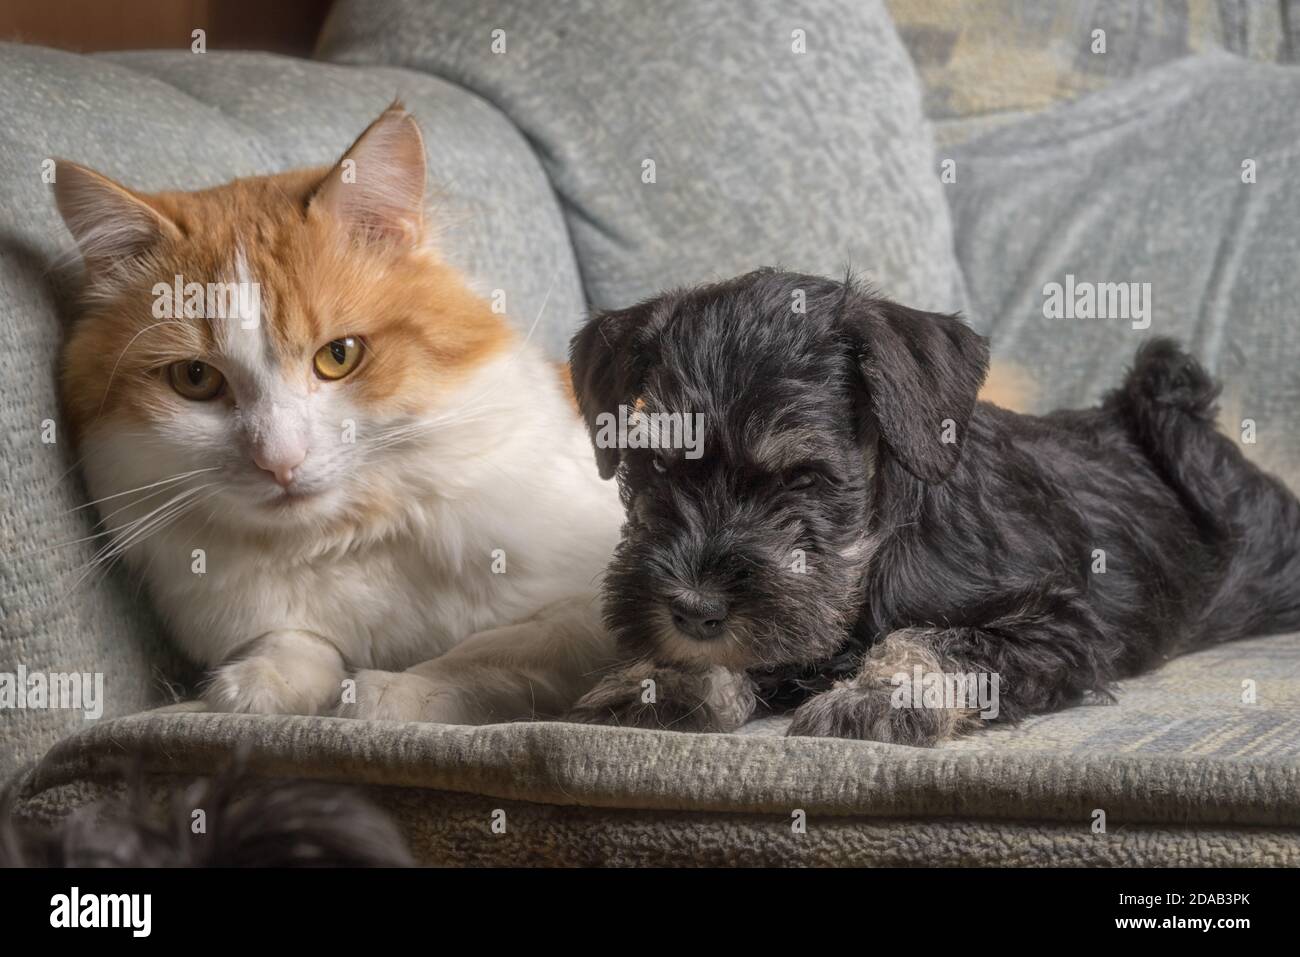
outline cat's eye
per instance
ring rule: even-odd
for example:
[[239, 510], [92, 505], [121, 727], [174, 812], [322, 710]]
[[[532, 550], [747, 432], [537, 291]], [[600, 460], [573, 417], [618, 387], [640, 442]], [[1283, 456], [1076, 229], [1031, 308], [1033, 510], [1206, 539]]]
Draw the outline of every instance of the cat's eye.
[[813, 469], [793, 469], [781, 475], [781, 485], [788, 490], [805, 490], [814, 486], [819, 481], [819, 475]]
[[655, 472], [659, 474], [665, 474], [668, 470], [667, 462], [662, 455], [656, 453], [652, 458], [652, 466]]
[[171, 364], [167, 370], [168, 380], [175, 391], [186, 398], [195, 401], [206, 401], [214, 398], [222, 392], [225, 382], [223, 375], [213, 366], [197, 360], [185, 360]]
[[316, 352], [313, 360], [314, 368], [318, 376], [327, 380], [338, 380], [353, 372], [362, 358], [363, 348], [361, 340], [355, 337], [346, 337], [330, 341]]

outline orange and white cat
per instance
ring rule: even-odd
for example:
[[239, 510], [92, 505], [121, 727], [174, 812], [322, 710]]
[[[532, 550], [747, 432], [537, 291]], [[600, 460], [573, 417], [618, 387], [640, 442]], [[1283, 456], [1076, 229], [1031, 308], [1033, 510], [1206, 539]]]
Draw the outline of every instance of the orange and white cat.
[[557, 367], [492, 311], [434, 251], [427, 236], [424, 146], [415, 120], [396, 103], [368, 128], [334, 167], [244, 179], [206, 191], [140, 194], [70, 162], [57, 163], [55, 199], [86, 263], [86, 307], [64, 348], [61, 389], [89, 489], [109, 533], [99, 561], [122, 557], [144, 581], [173, 638], [188, 656], [212, 670], [202, 697], [215, 710], [355, 716], [471, 723], [563, 714], [612, 655], [599, 618], [598, 585], [623, 521], [616, 491], [598, 476], [589, 442]]

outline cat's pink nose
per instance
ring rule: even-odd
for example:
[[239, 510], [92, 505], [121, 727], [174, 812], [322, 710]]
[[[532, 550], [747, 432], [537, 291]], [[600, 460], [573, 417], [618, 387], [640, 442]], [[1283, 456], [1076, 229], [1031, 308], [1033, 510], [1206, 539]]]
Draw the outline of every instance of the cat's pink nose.
[[281, 487], [287, 488], [293, 481], [295, 471], [305, 459], [306, 455], [305, 449], [281, 450], [275, 454], [267, 454], [257, 450], [253, 454], [253, 460], [259, 468], [269, 473]]

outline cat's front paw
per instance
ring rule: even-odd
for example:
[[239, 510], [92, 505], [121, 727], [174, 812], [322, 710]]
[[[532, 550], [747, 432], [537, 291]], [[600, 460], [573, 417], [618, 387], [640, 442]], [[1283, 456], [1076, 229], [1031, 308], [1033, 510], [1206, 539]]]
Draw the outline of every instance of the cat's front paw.
[[346, 695], [337, 712], [338, 716], [367, 720], [414, 721], [441, 723], [465, 723], [460, 695], [453, 689], [411, 672], [397, 672], [369, 670], [357, 672], [353, 677], [355, 684], [350, 695]]
[[211, 710], [237, 713], [314, 715], [328, 712], [338, 703], [344, 661], [333, 644], [318, 634], [297, 630], [270, 631], [256, 641], [243, 656], [219, 666], [210, 676], [202, 692], [202, 699]]
[[212, 711], [257, 714], [316, 714], [324, 710], [319, 688], [311, 681], [285, 674], [276, 660], [265, 656], [256, 655], [222, 665], [212, 674], [202, 694], [202, 700]]

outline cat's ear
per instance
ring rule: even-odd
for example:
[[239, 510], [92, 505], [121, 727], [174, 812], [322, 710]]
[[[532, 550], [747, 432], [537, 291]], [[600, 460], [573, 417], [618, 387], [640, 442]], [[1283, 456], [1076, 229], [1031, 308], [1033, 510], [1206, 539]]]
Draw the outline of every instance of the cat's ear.
[[418, 246], [424, 241], [424, 206], [426, 182], [425, 148], [418, 124], [399, 102], [395, 102], [364, 131], [322, 181], [311, 200], [311, 206], [335, 218], [356, 238], [364, 243], [383, 242]]
[[165, 237], [178, 235], [178, 228], [145, 197], [90, 169], [65, 160], [56, 160], [54, 188], [55, 201], [64, 222], [78, 244], [89, 274], [95, 276], [138, 257]]

